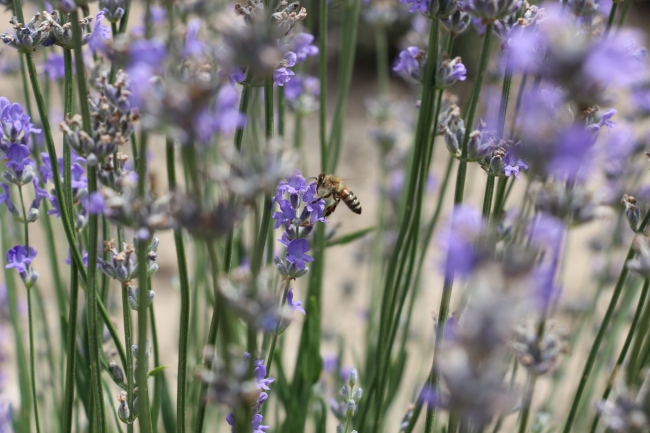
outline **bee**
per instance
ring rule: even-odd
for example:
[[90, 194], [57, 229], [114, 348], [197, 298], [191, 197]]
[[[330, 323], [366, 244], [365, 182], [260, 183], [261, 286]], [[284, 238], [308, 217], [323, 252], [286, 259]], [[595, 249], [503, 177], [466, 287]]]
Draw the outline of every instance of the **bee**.
[[334, 212], [339, 202], [343, 200], [350, 210], [357, 214], [361, 214], [362, 209], [359, 201], [355, 194], [336, 176], [331, 174], [320, 173], [316, 179], [317, 181], [317, 185], [316, 190], [317, 194], [322, 194], [315, 202], [321, 199], [327, 198], [331, 196], [335, 201], [325, 209], [324, 216], [329, 216]]

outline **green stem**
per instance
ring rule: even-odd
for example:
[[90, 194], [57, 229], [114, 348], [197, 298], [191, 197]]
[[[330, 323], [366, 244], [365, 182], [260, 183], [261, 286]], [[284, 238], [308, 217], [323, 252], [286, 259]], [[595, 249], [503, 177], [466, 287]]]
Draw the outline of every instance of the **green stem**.
[[483, 217], [486, 221], [486, 223], [489, 222], [490, 214], [492, 207], [492, 203], [494, 192], [495, 180], [495, 176], [491, 174], [488, 174], [487, 177], [485, 190], [483, 204], [482, 213]]
[[505, 204], [505, 195], [508, 178], [500, 177], [497, 186], [496, 200], [495, 201], [492, 215], [493, 219], [498, 219], [501, 214], [503, 208]]
[[[266, 368], [267, 372], [266, 377], [270, 375], [274, 352], [279, 334], [281, 320], [278, 320], [271, 342], [271, 345], [269, 350], [268, 357], [266, 364]], [[282, 312], [285, 306], [287, 298], [287, 294], [289, 290], [292, 279], [287, 279], [284, 286], [280, 310]]]
[[[627, 262], [635, 257], [635, 252], [634, 247], [630, 246], [627, 255], [620, 273], [609, 304], [606, 312], [591, 348], [579, 382], [563, 432], [570, 433], [573, 423], [575, 419], [582, 395], [597, 357], [598, 352], [608, 326], [612, 318], [628, 274]], [[646, 214], [637, 232], [642, 234], [650, 221], [650, 210]]]
[[[190, 295], [189, 278], [185, 248], [183, 237], [181, 229], [174, 229], [174, 238], [179, 276], [179, 281], [181, 298], [180, 307], [180, 319], [178, 373], [177, 390], [177, 412], [176, 431], [179, 433], [184, 433], [186, 428], [186, 400], [187, 386], [188, 352], [190, 310]], [[175, 161], [175, 148], [172, 139], [167, 139], [167, 166], [168, 182], [170, 191], [174, 191], [177, 187]], [[230, 238], [230, 250], [232, 250], [232, 238]]]
[[383, 25], [381, 25], [375, 28], [375, 35], [377, 58], [376, 56], [377, 66], [378, 93], [380, 97], [385, 96], [389, 93], [389, 74], [388, 47], [386, 29]]
[[620, 30], [623, 26], [625, 22], [628, 12], [632, 3], [632, 0], [625, 0], [623, 7], [623, 9], [619, 18], [619, 21], [617, 25], [617, 29]]
[[[603, 394], [601, 401], [605, 401], [607, 400], [612, 389], [618, 372], [621, 368], [624, 362], [631, 344], [632, 340], [641, 316], [642, 311], [646, 302], [650, 285], [650, 279], [646, 278], [644, 281], [643, 285], [635, 313], [628, 332], [626, 339], [617, 359], [616, 364], [613, 369], [607, 382], [607, 386]], [[590, 432], [595, 433], [600, 417], [600, 413], [597, 413], [592, 424]]]
[[[133, 336], [131, 313], [128, 297], [128, 285], [121, 285], [123, 319], [124, 327], [125, 344], [129, 349], [126, 354], [126, 363], [125, 368], [127, 391], [127, 398], [126, 403], [128, 408], [133, 409], [134, 387], [134, 366], [132, 350], [130, 350], [133, 344], [132, 334]], [[132, 433], [133, 429], [133, 412], [127, 425], [127, 431]], [[123, 230], [122, 227], [118, 228], [118, 242], [121, 246], [123, 241], [119, 239], [121, 236], [123, 239]]]
[[120, 23], [119, 30], [118, 28], [119, 33], [124, 33], [126, 30], [127, 25], [131, 9], [131, 0], [126, 0], [126, 4], [124, 8], [124, 15], [121, 20]]
[[327, 171], [328, 163], [327, 157], [328, 153], [327, 136], [327, 115], [326, 111], [327, 103], [327, 47], [328, 5], [327, 1], [320, 1], [319, 18], [319, 74], [320, 84], [319, 107], [319, 124], [321, 171]]
[[28, 288], [27, 292], [28, 306], [28, 316], [29, 334], [30, 356], [31, 385], [32, 391], [32, 396], [34, 407], [34, 416], [37, 433], [40, 433], [40, 426], [38, 410], [38, 401], [36, 389], [36, 383], [37, 381], [35, 369], [35, 355], [33, 326], [33, 308], [32, 303], [31, 288]]
[[[152, 418], [152, 431], [157, 431], [157, 428], [160, 411], [162, 392], [162, 383], [164, 376], [164, 371], [159, 371], [154, 378], [154, 385], [152, 411], [151, 420]], [[151, 329], [154, 367], [159, 367], [160, 363], [158, 343], [154, 306], [152, 305], [148, 308], [149, 312], [149, 317]], [[151, 280], [149, 277], [149, 286], [151, 286]]]
[[77, 267], [75, 263], [71, 261], [70, 294], [70, 298], [68, 318], [68, 327], [66, 341], [66, 350], [67, 356], [63, 412], [63, 422], [62, 433], [72, 433], [72, 416], [74, 404], [75, 377], [77, 340], [76, 339], [76, 332], [78, 300], [78, 290], [79, 288]]
[[604, 33], [603, 37], [605, 40], [608, 36], [611, 29], [613, 25], [619, 2], [616, 1], [612, 3], [612, 5]]
[[[138, 389], [138, 415], [140, 431], [143, 433], [148, 433], [152, 431], [151, 417], [147, 379], [148, 378], [146, 349], [147, 331], [147, 310], [149, 302], [148, 295], [149, 290], [148, 283], [148, 269], [147, 244], [150, 239], [138, 239], [137, 249], [138, 265], [138, 316], [137, 320], [138, 324], [138, 348], [136, 376], [136, 382]], [[140, 140], [139, 159], [137, 166], [138, 178], [138, 199], [143, 203], [146, 199], [145, 186], [146, 188], [147, 166], [147, 142], [146, 137]]]
[[[467, 157], [469, 137], [475, 118], [481, 89], [487, 68], [489, 58], [491, 41], [493, 30], [493, 24], [488, 24], [486, 28], [484, 38], [478, 70], [469, 110], [468, 120], [462, 147], [462, 154], [457, 174], [456, 185], [454, 199], [454, 204], [457, 205], [463, 201], [464, 190], [467, 166]], [[429, 385], [434, 390], [439, 388], [439, 377], [435, 367], [447, 320], [453, 285], [453, 275], [447, 273], [444, 280], [443, 291], [439, 311], [435, 345]], [[434, 425], [436, 408], [430, 400], [427, 406], [427, 415], [425, 423], [425, 429], [426, 433], [432, 433]]]
[[529, 373], [526, 389], [524, 397], [522, 404], [522, 408], [519, 423], [518, 433], [525, 433], [526, 431], [528, 418], [529, 418], [532, 399], [536, 382], [536, 376]]

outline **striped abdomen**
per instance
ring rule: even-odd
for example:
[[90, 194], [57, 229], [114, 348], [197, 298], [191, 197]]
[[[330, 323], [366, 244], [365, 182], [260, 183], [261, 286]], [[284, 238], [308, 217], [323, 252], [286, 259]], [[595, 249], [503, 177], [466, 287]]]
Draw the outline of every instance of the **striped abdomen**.
[[362, 210], [360, 202], [356, 196], [349, 188], [345, 187], [339, 195], [341, 199], [345, 202], [349, 209], [355, 213], [360, 214]]

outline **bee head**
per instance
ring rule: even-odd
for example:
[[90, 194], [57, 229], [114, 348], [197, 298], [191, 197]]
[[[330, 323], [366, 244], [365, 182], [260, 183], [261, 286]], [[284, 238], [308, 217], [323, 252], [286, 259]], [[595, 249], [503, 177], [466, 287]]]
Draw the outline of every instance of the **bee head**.
[[321, 173], [318, 175], [317, 182], [320, 185], [324, 184], [323, 183], [326, 175], [324, 174], [326, 173]]

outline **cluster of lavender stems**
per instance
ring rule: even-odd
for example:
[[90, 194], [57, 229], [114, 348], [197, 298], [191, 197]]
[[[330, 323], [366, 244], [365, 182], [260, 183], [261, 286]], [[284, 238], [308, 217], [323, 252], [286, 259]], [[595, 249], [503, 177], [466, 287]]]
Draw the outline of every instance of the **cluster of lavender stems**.
[[[8, 57], [17, 59], [24, 94], [21, 102], [0, 98], [0, 153], [4, 162], [0, 185], [0, 221], [5, 267], [0, 316], [12, 328], [19, 402], [6, 411], [0, 376], [0, 431], [181, 432], [388, 432], [641, 432], [650, 430], [650, 220], [645, 120], [650, 114], [650, 77], [642, 33], [624, 27], [633, 1], [573, 1], [533, 5], [521, 0], [357, 0], [306, 2], [243, 0], [239, 3], [148, 1], [138, 4], [129, 0], [26, 2], [4, 2], [14, 16], [0, 35]], [[341, 156], [349, 142], [348, 107], [360, 46], [356, 39], [368, 27], [375, 39], [376, 92], [367, 102], [369, 139], [376, 146], [381, 172], [374, 215], [357, 217], [340, 204], [326, 219], [327, 191], [304, 171], [307, 159], [320, 158], [319, 172], [338, 174], [350, 169]], [[363, 342], [353, 341], [352, 326], [359, 326], [344, 305], [335, 312], [338, 353], [326, 353], [331, 332], [325, 298], [335, 296], [330, 278], [336, 248], [354, 252], [350, 288], [364, 288]], [[596, 270], [583, 283], [589, 299], [581, 302], [570, 293], [576, 227], [599, 227], [587, 246]], [[171, 276], [179, 295], [174, 321], [176, 365], [164, 365], [162, 326], [155, 307], [169, 301], [160, 274]], [[467, 198], [473, 173], [485, 186], [480, 204]], [[164, 141], [166, 182], [157, 181], [157, 145]], [[455, 41], [473, 33], [481, 42], [469, 51]], [[319, 132], [309, 141], [305, 129], [317, 110]], [[328, 74], [333, 52], [339, 65], [335, 89]], [[344, 221], [363, 217], [362, 230], [349, 231]], [[157, 236], [171, 230], [174, 249]], [[27, 299], [25, 334], [19, 298]], [[416, 316], [433, 312], [423, 330]], [[49, 308], [56, 310], [57, 327], [49, 326]], [[174, 255], [175, 266], [157, 258], [159, 254]], [[54, 105], [56, 90], [62, 93], [62, 108]], [[44, 240], [32, 231], [40, 219]], [[434, 293], [440, 304], [422, 306]], [[46, 305], [51, 288], [56, 305]]]

